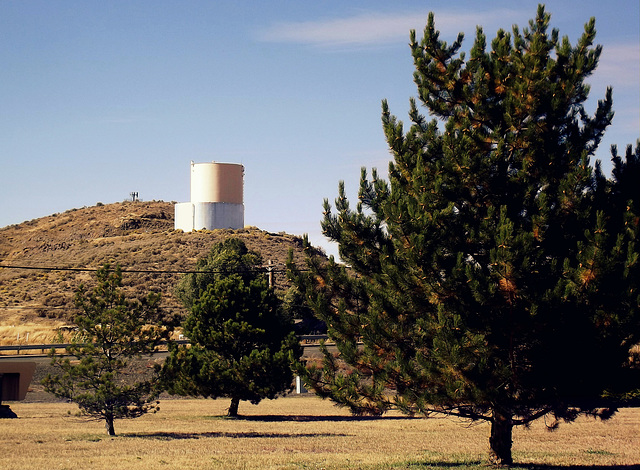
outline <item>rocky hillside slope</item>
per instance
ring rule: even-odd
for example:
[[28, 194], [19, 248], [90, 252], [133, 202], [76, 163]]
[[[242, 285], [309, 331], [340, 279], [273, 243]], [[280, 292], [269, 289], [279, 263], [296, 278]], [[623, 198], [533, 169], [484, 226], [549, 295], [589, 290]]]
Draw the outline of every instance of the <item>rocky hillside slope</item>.
[[[123, 282], [132, 295], [142, 294], [151, 290], [161, 292], [165, 310], [183, 316], [184, 311], [173, 295], [173, 289], [181, 274], [155, 272], [160, 271], [186, 271], [194, 269], [197, 259], [207, 254], [215, 243], [232, 236], [242, 238], [250, 249], [260, 252], [266, 264], [270, 259], [275, 266], [274, 283], [277, 289], [285, 290], [288, 286], [282, 270], [290, 249], [294, 250], [294, 257], [299, 264], [303, 264], [302, 240], [298, 237], [281, 233], [275, 234], [256, 229], [199, 231], [188, 233], [173, 230], [173, 203], [155, 202], [126, 202], [75, 209], [0, 229], [0, 265], [14, 268], [0, 268], [0, 344], [35, 343], [48, 341], [55, 337], [55, 332], [69, 323], [74, 311], [73, 296], [80, 283], [91, 284], [95, 273], [75, 269], [96, 269], [106, 262], [121, 265], [123, 270], [145, 270], [154, 272], [124, 273]], [[67, 270], [25, 269], [17, 267], [60, 268]]]

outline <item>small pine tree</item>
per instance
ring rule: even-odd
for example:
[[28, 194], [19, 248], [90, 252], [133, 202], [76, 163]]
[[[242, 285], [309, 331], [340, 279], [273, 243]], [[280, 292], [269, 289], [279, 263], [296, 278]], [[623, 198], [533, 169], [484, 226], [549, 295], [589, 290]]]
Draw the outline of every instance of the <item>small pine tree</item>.
[[204, 273], [188, 274], [180, 283], [183, 301], [191, 310], [183, 325], [184, 332], [191, 342], [189, 347], [171, 347], [171, 353], [162, 368], [162, 382], [168, 393], [212, 398], [225, 397], [232, 398], [228, 416], [237, 416], [239, 403], [242, 399], [257, 405], [264, 398], [272, 399], [292, 388], [293, 379], [292, 364], [300, 358], [301, 348], [293, 330], [293, 323], [283, 312], [280, 302], [260, 267], [262, 261], [259, 254], [248, 250], [241, 239], [231, 238], [214, 246], [209, 256], [197, 265]]
[[[90, 291], [82, 284], [76, 293], [75, 304], [82, 311], [73, 319], [78, 329], [71, 346], [67, 347], [67, 355], [56, 354], [55, 350], [51, 350], [52, 365], [60, 371], [56, 374], [49, 374], [43, 381], [46, 391], [76, 403], [84, 414], [97, 419], [104, 419], [108, 434], [115, 435], [114, 419], [135, 418], [158, 409], [156, 398], [159, 392], [155, 386], [155, 377], [141, 378], [130, 372], [131, 359], [155, 352], [159, 343], [168, 339], [172, 332], [172, 326], [164, 323], [159, 307], [160, 295], [152, 292], [140, 300], [128, 300], [122, 290], [122, 272], [118, 265], [113, 270], [109, 264], [104, 264], [96, 273], [97, 285]], [[66, 355], [74, 356], [76, 360], [72, 360]]]

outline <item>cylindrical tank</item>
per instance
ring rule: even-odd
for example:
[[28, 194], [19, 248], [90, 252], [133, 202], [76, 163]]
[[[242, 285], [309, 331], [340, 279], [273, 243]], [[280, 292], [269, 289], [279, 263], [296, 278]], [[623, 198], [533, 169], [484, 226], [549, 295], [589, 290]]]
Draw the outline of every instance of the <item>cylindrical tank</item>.
[[197, 163], [191, 162], [191, 203], [219, 202], [237, 204], [243, 204], [243, 179], [244, 169], [241, 164], [212, 162], [208, 163]]

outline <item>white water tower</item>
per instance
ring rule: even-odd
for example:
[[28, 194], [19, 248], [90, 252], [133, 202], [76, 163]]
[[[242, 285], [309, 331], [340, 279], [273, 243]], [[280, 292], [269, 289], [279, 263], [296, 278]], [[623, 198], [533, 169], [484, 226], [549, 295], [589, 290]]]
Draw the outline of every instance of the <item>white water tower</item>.
[[234, 229], [240, 229], [244, 227], [243, 182], [244, 168], [241, 164], [213, 162], [207, 163], [195, 163], [191, 161], [191, 202], [175, 204], [175, 228], [186, 232], [205, 229], [209, 230], [225, 228]]

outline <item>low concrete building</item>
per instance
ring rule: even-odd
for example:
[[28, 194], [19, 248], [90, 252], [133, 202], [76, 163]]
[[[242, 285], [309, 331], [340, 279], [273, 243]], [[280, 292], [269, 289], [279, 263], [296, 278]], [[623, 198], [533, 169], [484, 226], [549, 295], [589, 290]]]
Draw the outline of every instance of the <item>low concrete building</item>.
[[7, 361], [3, 359], [0, 363], [0, 418], [15, 418], [16, 416], [9, 406], [1, 404], [3, 400], [12, 401], [24, 400], [36, 368], [35, 362]]

